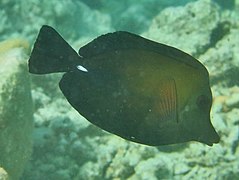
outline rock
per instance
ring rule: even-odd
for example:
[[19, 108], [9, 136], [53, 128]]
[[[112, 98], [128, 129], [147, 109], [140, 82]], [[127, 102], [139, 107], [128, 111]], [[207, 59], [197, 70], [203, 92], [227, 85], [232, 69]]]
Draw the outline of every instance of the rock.
[[[174, 6], [184, 5], [187, 3], [196, 0], [181, 0], [176, 2], [171, 0], [164, 1], [150, 0], [137, 0], [137, 3], [135, 3], [135, 0], [112, 1], [104, 0], [99, 0], [101, 1], [96, 1], [101, 3], [101, 8], [105, 11], [110, 14], [111, 18], [112, 26], [117, 30], [124, 30], [138, 34], [143, 32], [149, 28], [147, 27], [151, 24], [151, 19], [161, 11], [167, 7]], [[90, 6], [93, 6], [90, 3], [96, 5], [95, 1], [92, 3], [91, 1], [87, 0], [82, 0], [82, 1]]]
[[145, 36], [158, 42], [167, 44], [173, 46], [182, 50], [192, 55], [197, 55], [204, 51], [206, 46], [210, 43], [210, 39], [211, 31], [216, 27], [219, 20], [219, 15], [218, 6], [214, 3], [209, 0], [202, 0], [192, 3], [188, 3], [185, 7], [169, 8], [162, 11], [159, 15], [154, 18], [152, 23], [148, 31], [142, 35]]
[[220, 39], [216, 42], [214, 47], [210, 47], [205, 53], [200, 55], [199, 58], [207, 68], [209, 72], [212, 85], [220, 83], [221, 85], [230, 87], [234, 86], [238, 86], [239, 80], [236, 78], [239, 74], [238, 67], [238, 60], [239, 56], [238, 52], [239, 46], [239, 35], [238, 31], [239, 27], [239, 11], [222, 11], [220, 15], [221, 17], [218, 23], [218, 26], [223, 25], [227, 30], [226, 31], [222, 30], [222, 32], [218, 31], [218, 34], [222, 33]]
[[[61, 32], [66, 39], [76, 39], [80, 38], [85, 35], [91, 36], [95, 36], [112, 30], [111, 25], [111, 21], [110, 17], [106, 14], [97, 10], [93, 10], [86, 5], [80, 1], [63, 1], [60, 3], [56, 1], [34, 1], [22, 0], [21, 3], [13, 3], [10, 1], [4, 1], [3, 3], [1, 0], [0, 21], [0, 38], [7, 38], [10, 36], [19, 36], [18, 32], [25, 36], [28, 40], [34, 40], [37, 32], [43, 24], [47, 24], [53, 26]], [[95, 24], [101, 24], [99, 26]], [[16, 18], [18, 19], [16, 22]]]
[[8, 175], [6, 171], [2, 168], [0, 166], [0, 180], [8, 180]]
[[1, 78], [0, 85], [0, 164], [8, 173], [10, 179], [18, 179], [21, 175], [26, 163], [31, 155], [32, 148], [32, 144], [33, 110], [32, 101], [30, 91], [30, 84], [29, 77], [28, 73], [26, 69], [26, 49], [26, 42], [19, 40], [13, 40], [11, 41], [7, 41], [0, 43], [0, 74]]
[[233, 9], [235, 6], [235, 0], [226, 1], [222, 0], [212, 0], [217, 3], [221, 6], [222, 9]]
[[225, 102], [228, 107], [231, 108], [231, 109], [236, 107], [239, 108], [239, 94], [233, 94], [225, 101], [227, 102]]
[[170, 169], [172, 168], [171, 165], [170, 161], [172, 161], [171, 157], [163, 156], [162, 157], [163, 152], [161, 155], [153, 158], [150, 158], [145, 160], [141, 160], [134, 168], [135, 174], [128, 179], [133, 180], [141, 179], [146, 180], [151, 179], [149, 180], [166, 179], [172, 179]]
[[174, 171], [175, 175], [182, 175], [187, 173], [191, 170], [190, 169], [185, 162], [181, 162], [181, 163], [176, 164], [174, 168]]

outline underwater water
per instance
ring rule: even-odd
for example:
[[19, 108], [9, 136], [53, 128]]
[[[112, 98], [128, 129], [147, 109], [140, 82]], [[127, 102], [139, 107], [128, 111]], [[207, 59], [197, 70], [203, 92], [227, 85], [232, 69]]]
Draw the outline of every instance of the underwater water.
[[[1, 76], [0, 85], [0, 179], [47, 180], [136, 180], [179, 179], [222, 179], [235, 180], [239, 179], [239, 37], [239, 0], [233, 0], [181, 0], [177, 1], [139, 0], [124, 0], [120, 1], [94, 0], [37, 1], [31, 0], [1, 0], [0, 5], [0, 72]], [[128, 141], [105, 131], [90, 123], [71, 106], [59, 89], [58, 84], [63, 74], [32, 75], [28, 72], [27, 63], [34, 43], [42, 25], [49, 25], [55, 28], [76, 51], [100, 35], [116, 31], [128, 31], [142, 36], [148, 39], [175, 47], [197, 58], [208, 70], [213, 100], [210, 116], [212, 124], [220, 137], [219, 143], [210, 146], [194, 141], [170, 145], [158, 146], [148, 146]]]

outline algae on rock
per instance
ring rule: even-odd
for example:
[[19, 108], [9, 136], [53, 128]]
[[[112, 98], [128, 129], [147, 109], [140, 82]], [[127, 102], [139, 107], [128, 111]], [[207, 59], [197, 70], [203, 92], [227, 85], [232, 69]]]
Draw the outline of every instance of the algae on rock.
[[29, 77], [28, 73], [26, 69], [26, 43], [23, 41], [15, 40], [11, 40], [0, 43], [0, 74], [1, 78], [0, 85], [0, 166], [3, 167], [8, 174], [10, 180], [12, 179], [14, 180], [18, 179], [21, 175], [25, 165], [31, 154], [32, 148], [32, 140], [33, 118], [32, 101], [30, 91], [30, 84]]

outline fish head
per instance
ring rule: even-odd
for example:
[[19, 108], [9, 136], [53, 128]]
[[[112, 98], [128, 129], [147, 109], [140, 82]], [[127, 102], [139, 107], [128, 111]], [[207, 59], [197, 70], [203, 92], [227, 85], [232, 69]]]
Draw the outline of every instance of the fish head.
[[181, 111], [179, 115], [179, 122], [181, 122], [182, 128], [181, 128], [183, 132], [182, 133], [185, 138], [185, 139], [189, 138], [193, 138], [191, 140], [197, 141], [208, 145], [212, 147], [213, 143], [218, 143], [220, 139], [211, 122], [210, 116], [210, 112], [212, 104], [212, 94], [209, 86], [208, 85], [200, 88], [198, 92], [194, 94], [192, 94], [188, 101]]

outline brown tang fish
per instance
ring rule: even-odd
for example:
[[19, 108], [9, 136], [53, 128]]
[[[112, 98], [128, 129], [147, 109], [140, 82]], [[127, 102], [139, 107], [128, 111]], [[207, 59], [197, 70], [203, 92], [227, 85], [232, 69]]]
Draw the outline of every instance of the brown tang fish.
[[102, 129], [134, 142], [155, 146], [193, 141], [198, 141], [206, 144], [210, 146], [214, 143], [219, 143], [219, 137], [212, 125], [210, 121], [210, 111], [212, 103], [212, 96], [209, 84], [209, 75], [206, 69], [199, 61], [187, 54], [175, 48], [148, 40], [137, 35], [126, 32], [115, 32], [100, 36], [80, 49], [78, 55], [69, 45], [52, 27], [47, 26], [43, 26], [40, 31], [31, 54], [29, 61], [29, 72], [36, 74], [43, 74], [59, 72], [66, 72], [63, 76], [59, 84], [61, 90], [71, 105], [83, 116], [89, 121]]

